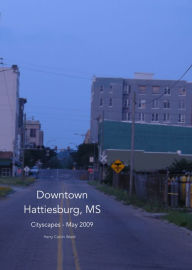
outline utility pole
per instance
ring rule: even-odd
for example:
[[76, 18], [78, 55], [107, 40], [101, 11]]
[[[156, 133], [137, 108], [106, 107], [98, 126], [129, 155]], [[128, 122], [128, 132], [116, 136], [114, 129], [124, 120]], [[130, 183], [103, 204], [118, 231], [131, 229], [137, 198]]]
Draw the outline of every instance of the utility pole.
[[26, 115], [25, 113], [23, 119], [22, 134], [22, 140], [21, 145], [22, 161], [22, 175], [24, 176], [25, 159], [25, 151], [26, 135]]
[[132, 118], [131, 135], [131, 149], [130, 166], [130, 178], [129, 193], [130, 197], [132, 195], [133, 185], [133, 178], [134, 162], [134, 156], [135, 140], [135, 111], [136, 99], [136, 95], [135, 90], [133, 94], [132, 105]]

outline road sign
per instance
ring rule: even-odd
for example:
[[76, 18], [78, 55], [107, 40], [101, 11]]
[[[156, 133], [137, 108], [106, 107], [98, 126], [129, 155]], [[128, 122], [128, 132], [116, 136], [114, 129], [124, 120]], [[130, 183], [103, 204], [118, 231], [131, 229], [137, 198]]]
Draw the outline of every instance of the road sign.
[[116, 173], [120, 173], [124, 168], [125, 166], [123, 162], [119, 160], [116, 160], [116, 161], [112, 163], [111, 167]]
[[89, 157], [89, 162], [92, 163], [94, 162], [94, 157], [92, 156]]
[[103, 154], [100, 155], [100, 161], [102, 164], [106, 164], [107, 162], [107, 155], [103, 153]]
[[91, 174], [93, 174], [94, 171], [93, 168], [88, 168], [88, 172]]

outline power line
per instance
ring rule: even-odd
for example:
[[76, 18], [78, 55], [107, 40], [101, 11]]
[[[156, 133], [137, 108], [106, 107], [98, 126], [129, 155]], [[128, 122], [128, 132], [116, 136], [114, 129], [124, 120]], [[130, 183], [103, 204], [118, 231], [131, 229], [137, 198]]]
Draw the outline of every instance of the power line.
[[[27, 69], [35, 72], [39, 72], [42, 73], [55, 75], [62, 76], [73, 79], [81, 79], [90, 80], [92, 79], [92, 75], [90, 75], [82, 76], [82, 72], [81, 75], [71, 74], [64, 72], [58, 72], [58, 70], [63, 70], [63, 68], [57, 67], [51, 67], [43, 65], [33, 64], [26, 64], [23, 63], [19, 64], [19, 68], [22, 70], [23, 69]], [[11, 65], [9, 62], [8, 65]], [[48, 69], [50, 70], [45, 70]], [[57, 71], [55, 71], [56, 69]]]
[[[67, 69], [63, 67], [61, 67], [48, 66], [40, 64], [28, 63], [21, 63], [21, 66], [36, 68], [44, 69], [55, 70], [63, 71]], [[87, 76], [92, 76], [92, 74], [90, 74], [88, 75], [86, 71], [86, 73], [81, 71], [77, 71], [77, 72], [82, 74], [86, 74], [86, 76], [89, 75]], [[11, 65], [10, 62], [9, 64]]]
[[65, 78], [80, 79], [90, 80], [93, 78], [89, 77], [77, 76], [78, 75], [69, 74], [62, 72], [48, 71], [41, 69], [36, 68], [24, 67], [20, 66], [22, 71], [22, 69], [27, 69], [32, 71], [46, 74], [50, 74], [60, 76], [67, 77]]
[[[188, 72], [192, 67], [192, 63], [187, 69], [179, 78], [180, 79], [178, 79], [174, 82], [173, 82], [171, 86], [170, 84], [170, 88], [174, 88], [178, 82], [180, 82], [183, 78]], [[162, 97], [164, 96], [164, 91], [160, 96], [155, 98], [145, 104], [151, 104], [154, 100], [158, 100]]]

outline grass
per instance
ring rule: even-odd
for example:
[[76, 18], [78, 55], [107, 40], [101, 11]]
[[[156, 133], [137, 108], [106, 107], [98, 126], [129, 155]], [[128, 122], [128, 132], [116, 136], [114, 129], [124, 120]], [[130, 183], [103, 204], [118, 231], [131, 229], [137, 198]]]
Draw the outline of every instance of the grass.
[[164, 216], [163, 219], [164, 219], [179, 226], [185, 227], [191, 230], [192, 230], [192, 213], [191, 213], [184, 211], [169, 211], [171, 212], [167, 214], [169, 215]]
[[5, 197], [12, 192], [14, 191], [9, 187], [1, 187], [0, 185], [0, 198], [4, 198]]
[[119, 189], [117, 189], [111, 186], [104, 184], [99, 184], [99, 183], [95, 181], [92, 181], [88, 183], [96, 187], [96, 189], [97, 189], [104, 193], [115, 197], [116, 200], [121, 201], [125, 204], [129, 205], [133, 205], [137, 207], [142, 208], [147, 211], [156, 213], [159, 212], [165, 212], [168, 210], [159, 203], [161, 202], [155, 201], [157, 202], [152, 201], [148, 201], [139, 199], [135, 196], [132, 196], [130, 197], [127, 191]]
[[8, 185], [23, 186], [28, 186], [34, 183], [35, 182], [35, 178], [31, 177], [0, 177], [0, 184]]
[[140, 200], [134, 196], [130, 197], [127, 191], [122, 190], [109, 186], [105, 184], [100, 184], [96, 181], [92, 181], [88, 183], [95, 187], [102, 192], [109, 195], [114, 196], [116, 200], [121, 201], [125, 204], [129, 205], [133, 205], [137, 207], [141, 208], [148, 212], [159, 213], [167, 213], [167, 214], [161, 217], [161, 218], [166, 220], [179, 226], [185, 227], [191, 230], [192, 230], [192, 213], [188, 212], [187, 209], [175, 210], [162, 206], [159, 202], [149, 201]]

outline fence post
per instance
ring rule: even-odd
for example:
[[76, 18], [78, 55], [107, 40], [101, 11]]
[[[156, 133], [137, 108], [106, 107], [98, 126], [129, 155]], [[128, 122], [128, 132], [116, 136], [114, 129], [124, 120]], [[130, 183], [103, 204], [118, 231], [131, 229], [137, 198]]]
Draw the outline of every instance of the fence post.
[[176, 176], [177, 177], [173, 177], [171, 180], [171, 186], [170, 193], [171, 203], [171, 207], [175, 207], [174, 208], [178, 206], [178, 177]]
[[187, 176], [186, 187], [186, 196], [185, 205], [187, 208], [190, 207], [190, 175]]
[[190, 206], [192, 209], [192, 175], [190, 178]]
[[165, 202], [166, 208], [168, 205], [168, 186], [169, 172], [167, 168], [167, 170], [165, 180]]
[[113, 172], [113, 187], [118, 188], [119, 186], [119, 174], [115, 172]]
[[180, 199], [182, 203], [185, 203], [186, 195], [186, 186], [187, 176], [185, 172], [185, 175], [181, 177], [180, 182]]
[[175, 207], [178, 207], [179, 201], [179, 178], [177, 175], [175, 185]]

